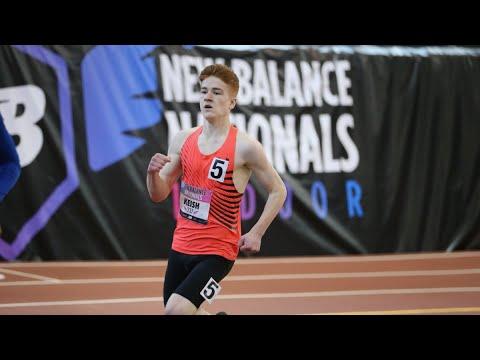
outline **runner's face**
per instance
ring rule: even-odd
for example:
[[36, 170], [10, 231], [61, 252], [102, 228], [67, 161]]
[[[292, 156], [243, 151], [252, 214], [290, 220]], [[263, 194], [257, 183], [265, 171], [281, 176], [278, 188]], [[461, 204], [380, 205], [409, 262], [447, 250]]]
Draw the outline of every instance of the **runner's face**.
[[231, 95], [229, 86], [220, 79], [214, 76], [210, 76], [201, 82], [200, 106], [203, 117], [208, 120], [220, 118], [228, 117], [230, 112], [236, 102]]

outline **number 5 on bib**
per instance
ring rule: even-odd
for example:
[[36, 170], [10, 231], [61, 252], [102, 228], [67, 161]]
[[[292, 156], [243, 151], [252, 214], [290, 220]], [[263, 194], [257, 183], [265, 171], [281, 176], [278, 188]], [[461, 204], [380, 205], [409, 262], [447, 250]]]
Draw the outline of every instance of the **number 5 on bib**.
[[208, 174], [208, 178], [219, 182], [223, 182], [226, 174], [229, 162], [228, 160], [221, 159], [215, 157], [212, 161]]
[[221, 288], [221, 286], [211, 277], [205, 286], [200, 292], [201, 296], [211, 304], [216, 295], [220, 292]]

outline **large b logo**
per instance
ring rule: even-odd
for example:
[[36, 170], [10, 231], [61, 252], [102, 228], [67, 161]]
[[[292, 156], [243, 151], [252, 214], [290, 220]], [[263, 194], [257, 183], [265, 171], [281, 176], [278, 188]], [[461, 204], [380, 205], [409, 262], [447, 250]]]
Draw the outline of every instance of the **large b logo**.
[[20, 140], [17, 146], [17, 152], [19, 156], [21, 166], [24, 167], [32, 163], [40, 152], [42, 148], [44, 138], [42, 131], [37, 123], [42, 119], [45, 113], [46, 99], [45, 94], [42, 89], [34, 85], [19, 86], [4, 88], [0, 89], [0, 112], [4, 119], [6, 128], [12, 136], [18, 136]]
[[[18, 224], [19, 230], [10, 241], [0, 238], [0, 257], [9, 260], [15, 259], [24, 249], [33, 238], [48, 222], [58, 209], [78, 186], [78, 179], [76, 161], [74, 151], [74, 141], [70, 87], [67, 64], [59, 55], [41, 46], [25, 45], [12, 46], [12, 51], [17, 52], [16, 56], [28, 56], [33, 63], [32, 67], [39, 68], [43, 71], [45, 66], [50, 68], [48, 74], [53, 74], [53, 78], [46, 81], [46, 85], [55, 87], [48, 101], [59, 105], [50, 116], [58, 120], [59, 129], [52, 130], [59, 141], [51, 146], [64, 162], [59, 163], [52, 160], [49, 164], [52, 169], [62, 176], [57, 179], [49, 175], [55, 181], [50, 181], [48, 188], [38, 187], [44, 194], [36, 194], [36, 198], [41, 201], [38, 208], [34, 210], [33, 215], [22, 224]], [[30, 77], [14, 78], [14, 86], [3, 86], [0, 95], [0, 105], [7, 129], [18, 141], [17, 150], [24, 170], [19, 180], [22, 181], [22, 177], [27, 176], [34, 178], [37, 174], [28, 173], [30, 166], [36, 167], [35, 159], [43, 153], [45, 135], [39, 127], [45, 114], [46, 98], [44, 91], [37, 86], [30, 83]], [[20, 204], [10, 204], [6, 210], [8, 214], [15, 213], [15, 207]], [[17, 85], [19, 81], [23, 81], [23, 85]]]

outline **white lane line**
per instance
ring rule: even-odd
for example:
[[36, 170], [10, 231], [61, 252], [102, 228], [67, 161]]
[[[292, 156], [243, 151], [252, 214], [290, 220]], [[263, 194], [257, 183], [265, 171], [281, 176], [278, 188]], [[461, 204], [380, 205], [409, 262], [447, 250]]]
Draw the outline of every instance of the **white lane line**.
[[107, 299], [85, 300], [63, 301], [37, 302], [14, 303], [6, 304], [0, 304], [0, 308], [26, 307], [47, 306], [54, 306], [77, 305], [82, 305], [105, 304], [130, 303], [143, 302], [163, 302], [163, 297], [148, 297], [144, 298], [123, 298]]
[[[277, 299], [282, 298], [329, 297], [352, 296], [363, 296], [368, 295], [372, 296], [379, 295], [412, 294], [457, 293], [480, 292], [480, 287], [456, 287], [454, 288], [430, 288], [408, 289], [388, 289], [366, 290], [342, 291], [303, 292], [283, 293], [263, 293], [218, 295], [216, 299], [225, 300], [251, 299], [270, 298]], [[107, 299], [85, 300], [63, 301], [7, 303], [0, 304], [0, 308], [5, 308], [45, 306], [82, 305], [97, 304], [120, 303], [126, 303], [163, 301], [163, 297], [146, 297], [142, 298], [125, 298]]]
[[[363, 262], [378, 261], [397, 261], [429, 259], [473, 258], [480, 258], [480, 251], [467, 251], [465, 252], [418, 253], [412, 254], [404, 254], [352, 255], [340, 255], [336, 256], [328, 255], [297, 257], [275, 257], [241, 258], [237, 259], [235, 264], [248, 265], [252, 264], [311, 263]], [[125, 260], [123, 261], [99, 261], [47, 262], [35, 262], [31, 263], [21, 262], [13, 262], [2, 264], [2, 267], [125, 267], [150, 267], [167, 266], [167, 260], [141, 261], [131, 261]]]
[[225, 281], [232, 280], [230, 281], [240, 280], [244, 281], [249, 280], [276, 280], [299, 279], [318, 279], [341, 278], [364, 278], [387, 277], [404, 277], [427, 276], [463, 275], [468, 274], [480, 274], [480, 268], [474, 269], [442, 270], [422, 270], [400, 271], [388, 271], [366, 272], [352, 272], [330, 273], [314, 273], [292, 274], [253, 275], [226, 276]]
[[221, 295], [216, 296], [219, 299], [257, 299], [280, 298], [303, 297], [313, 297], [336, 296], [352, 296], [375, 295], [390, 295], [413, 294], [426, 294], [445, 293], [468, 292], [480, 292], [480, 287], [451, 287], [449, 288], [433, 288], [411, 289], [387, 289], [365, 290], [351, 290], [329, 291], [295, 292], [297, 293], [280, 293], [258, 294], [243, 294]]
[[424, 288], [402, 289], [386, 289], [364, 290], [331, 291], [313, 292], [276, 293], [258, 294], [242, 294], [222, 295], [218, 295], [217, 298], [226, 300], [233, 299], [248, 299], [271, 298], [290, 298], [294, 297], [298, 298], [305, 297], [324, 297], [347, 296], [381, 295], [402, 294], [417, 294], [440, 293], [447, 293], [480, 292], [480, 287], [453, 287], [449, 288]]
[[20, 271], [8, 269], [6, 269], [2, 267], [1, 269], [0, 267], [0, 271], [9, 274], [18, 275], [23, 277], [27, 277], [36, 279], [49, 282], [50, 283], [57, 283], [61, 280], [54, 278], [48, 277]]
[[480, 307], [456, 307], [454, 308], [439, 308], [417, 309], [409, 309], [387, 310], [362, 311], [350, 312], [333, 312], [327, 313], [305, 314], [300, 315], [406, 315], [429, 314], [434, 314], [457, 313], [480, 313]]
[[123, 261], [76, 261], [66, 262], [54, 261], [32, 262], [11, 262], [0, 265], [3, 267], [28, 267], [39, 268], [46, 267], [48, 268], [65, 267], [69, 268], [74, 267], [143, 267], [152, 267], [167, 266], [167, 260], [145, 261], [131, 261], [125, 260]]
[[470, 252], [454, 253], [427, 253], [406, 254], [384, 255], [341, 255], [337, 256], [297, 257], [291, 258], [285, 257], [273, 258], [256, 258], [246, 259], [242, 258], [237, 260], [234, 264], [260, 264], [295, 263], [312, 263], [363, 262], [401, 261], [412, 260], [435, 259], [466, 258], [480, 258], [480, 251], [468, 251]]
[[59, 280], [54, 283], [47, 283], [43, 281], [16, 281], [6, 282], [0, 283], [0, 287], [3, 286], [19, 286], [42, 285], [52, 285], [91, 284], [95, 284], [134, 283], [162, 283], [165, 279], [162, 277], [155, 277], [137, 278], [134, 277], [130, 278], [110, 278], [88, 279], [73, 279]]
[[[224, 280], [225, 282], [232, 281], [260, 281], [269, 280], [322, 279], [345, 278], [366, 278], [389, 277], [407, 277], [430, 276], [467, 275], [471, 275], [480, 274], [480, 268], [475, 269], [441, 270], [396, 271], [372, 272], [360, 272], [330, 273], [311, 273], [289, 274], [255, 275], [235, 275], [227, 276]], [[57, 279], [57, 281], [47, 283], [44, 281], [13, 281], [0, 283], [0, 286], [52, 285], [81, 284], [137, 283], [155, 283], [164, 281], [164, 277], [131, 277], [127, 278], [110, 278], [88, 279], [67, 279], [63, 280]]]

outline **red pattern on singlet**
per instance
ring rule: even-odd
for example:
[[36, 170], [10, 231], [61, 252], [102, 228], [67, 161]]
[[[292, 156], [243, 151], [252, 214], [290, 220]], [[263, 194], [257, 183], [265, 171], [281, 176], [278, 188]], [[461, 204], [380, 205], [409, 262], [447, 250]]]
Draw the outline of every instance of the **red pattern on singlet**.
[[[241, 235], [241, 228], [240, 205], [243, 194], [237, 191], [233, 182], [233, 172], [234, 168], [236, 139], [238, 130], [235, 126], [231, 125], [226, 139], [222, 146], [213, 154], [205, 155], [200, 152], [198, 145], [198, 138], [202, 131], [202, 126], [187, 137], [180, 153], [183, 172], [182, 182], [194, 187], [212, 191], [210, 206], [207, 223], [203, 224], [190, 220], [178, 213], [173, 239], [172, 248], [177, 251], [189, 254], [216, 254], [234, 261], [238, 255], [238, 242]], [[208, 177], [211, 166], [215, 158], [223, 159], [228, 161], [224, 182], [213, 180]], [[218, 169], [213, 174], [219, 174]]]

